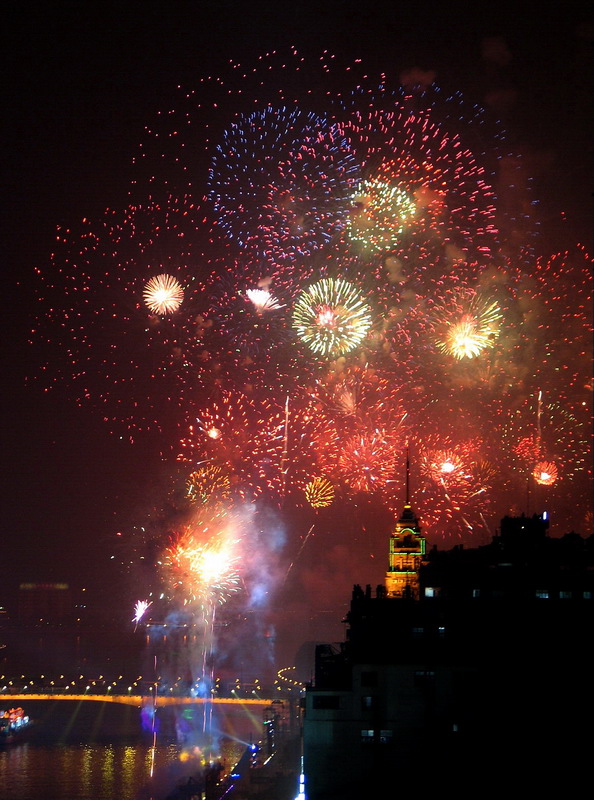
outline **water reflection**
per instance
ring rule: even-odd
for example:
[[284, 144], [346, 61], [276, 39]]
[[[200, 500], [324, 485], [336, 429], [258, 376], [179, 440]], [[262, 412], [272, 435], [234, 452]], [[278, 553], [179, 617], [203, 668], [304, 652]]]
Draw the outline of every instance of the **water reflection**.
[[[146, 744], [127, 745], [89, 744], [52, 745], [23, 743], [0, 750], [0, 782], [3, 800], [32, 800], [37, 797], [54, 800], [162, 800], [175, 786], [201, 773], [201, 754], [199, 750], [188, 751], [172, 743], [156, 748], [154, 776], [150, 777], [151, 753]], [[221, 742], [220, 759], [228, 770], [238, 761], [245, 749], [242, 743], [226, 739]]]
[[[213, 720], [212, 737], [208, 744], [192, 728], [190, 714], [182, 717], [171, 709], [163, 710], [159, 735], [154, 750], [152, 739], [143, 733], [139, 709], [103, 704], [84, 704], [60, 702], [28, 710], [37, 722], [29, 740], [0, 749], [0, 783], [2, 800], [90, 800], [162, 800], [180, 783], [199, 774], [204, 757], [220, 760], [229, 771], [245, 751], [246, 743], [259, 740], [262, 735], [262, 720], [238, 706]], [[185, 724], [185, 745], [177, 741], [181, 718]], [[154, 773], [151, 779], [151, 768], [154, 755]]]

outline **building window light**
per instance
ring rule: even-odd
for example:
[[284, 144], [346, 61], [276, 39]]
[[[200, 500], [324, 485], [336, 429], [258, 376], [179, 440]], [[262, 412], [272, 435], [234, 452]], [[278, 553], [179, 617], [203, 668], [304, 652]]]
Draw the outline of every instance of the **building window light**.
[[549, 591], [540, 589], [542, 590], [537, 589], [536, 592], [536, 597], [538, 598], [545, 599], [549, 599]]
[[560, 599], [567, 599], [571, 598], [571, 592], [566, 590], [560, 590], [559, 595]]
[[473, 598], [477, 598], [480, 597], [480, 589], [473, 589], [472, 592], [472, 596]]
[[584, 591], [583, 594], [583, 598], [586, 599], [592, 599], [592, 592], [590, 591]]
[[374, 730], [365, 729], [361, 731], [361, 742], [364, 744], [369, 744], [373, 743], [374, 737]]
[[424, 594], [425, 592], [425, 597], [436, 597], [438, 593], [436, 588], [434, 587], [425, 587]]
[[380, 735], [379, 740], [381, 744], [391, 744], [393, 737], [393, 730], [380, 730]]

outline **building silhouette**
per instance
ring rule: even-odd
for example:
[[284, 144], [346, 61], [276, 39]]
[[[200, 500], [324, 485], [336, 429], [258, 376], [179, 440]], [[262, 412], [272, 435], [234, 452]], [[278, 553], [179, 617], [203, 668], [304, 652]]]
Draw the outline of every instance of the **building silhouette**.
[[305, 692], [303, 715], [303, 757], [307, 800], [366, 798], [390, 792], [421, 791], [423, 797], [447, 790], [474, 796], [515, 787], [547, 795], [556, 782], [568, 797], [577, 795], [587, 772], [593, 737], [592, 648], [594, 641], [594, 557], [592, 541], [573, 533], [561, 538], [549, 538], [547, 514], [504, 518], [499, 532], [487, 546], [425, 551], [425, 543], [408, 500], [389, 542], [389, 562], [384, 585], [353, 588], [344, 642], [316, 646], [314, 679]]

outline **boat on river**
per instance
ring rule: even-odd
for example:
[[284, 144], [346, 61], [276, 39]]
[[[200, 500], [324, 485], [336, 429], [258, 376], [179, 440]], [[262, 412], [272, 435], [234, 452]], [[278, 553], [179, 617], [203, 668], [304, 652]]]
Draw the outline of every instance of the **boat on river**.
[[32, 724], [30, 717], [26, 715], [22, 707], [8, 709], [7, 711], [0, 710], [0, 746], [21, 740], [26, 734]]

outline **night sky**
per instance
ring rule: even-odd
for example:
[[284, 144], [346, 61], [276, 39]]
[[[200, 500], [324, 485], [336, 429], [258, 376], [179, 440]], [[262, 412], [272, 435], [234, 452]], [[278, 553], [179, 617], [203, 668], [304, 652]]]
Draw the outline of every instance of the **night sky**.
[[[438, 82], [498, 112], [534, 180], [544, 234], [552, 252], [579, 241], [592, 249], [592, 14], [584, 11], [585, 3], [506, 3], [487, 6], [458, 3], [328, 3], [149, 2], [84, 2], [35, 3], [9, 1], [2, 5], [3, 115], [2, 265], [7, 296], [3, 305], [3, 506], [2, 539], [5, 593], [0, 598], [7, 605], [19, 581], [63, 581], [96, 589], [98, 601], [110, 606], [111, 589], [123, 579], [111, 560], [116, 533], [142, 524], [146, 510], [162, 490], [163, 469], [156, 438], [132, 445], [111, 435], [92, 409], [70, 406], [65, 392], [48, 396], [26, 380], [39, 369], [38, 353], [27, 341], [37, 310], [35, 269], [49, 266], [56, 226], [96, 217], [107, 207], [125, 207], [129, 164], [145, 127], [158, 112], [174, 106], [177, 85], [193, 87], [203, 75], [218, 75], [230, 58], [247, 63], [265, 51], [293, 46], [312, 59], [323, 50], [364, 59], [369, 68], [396, 76], [413, 68], [434, 73]], [[130, 595], [142, 597], [142, 586], [131, 586]], [[120, 614], [123, 626], [129, 623], [127, 611]], [[386, 564], [375, 566], [380, 579]]]

